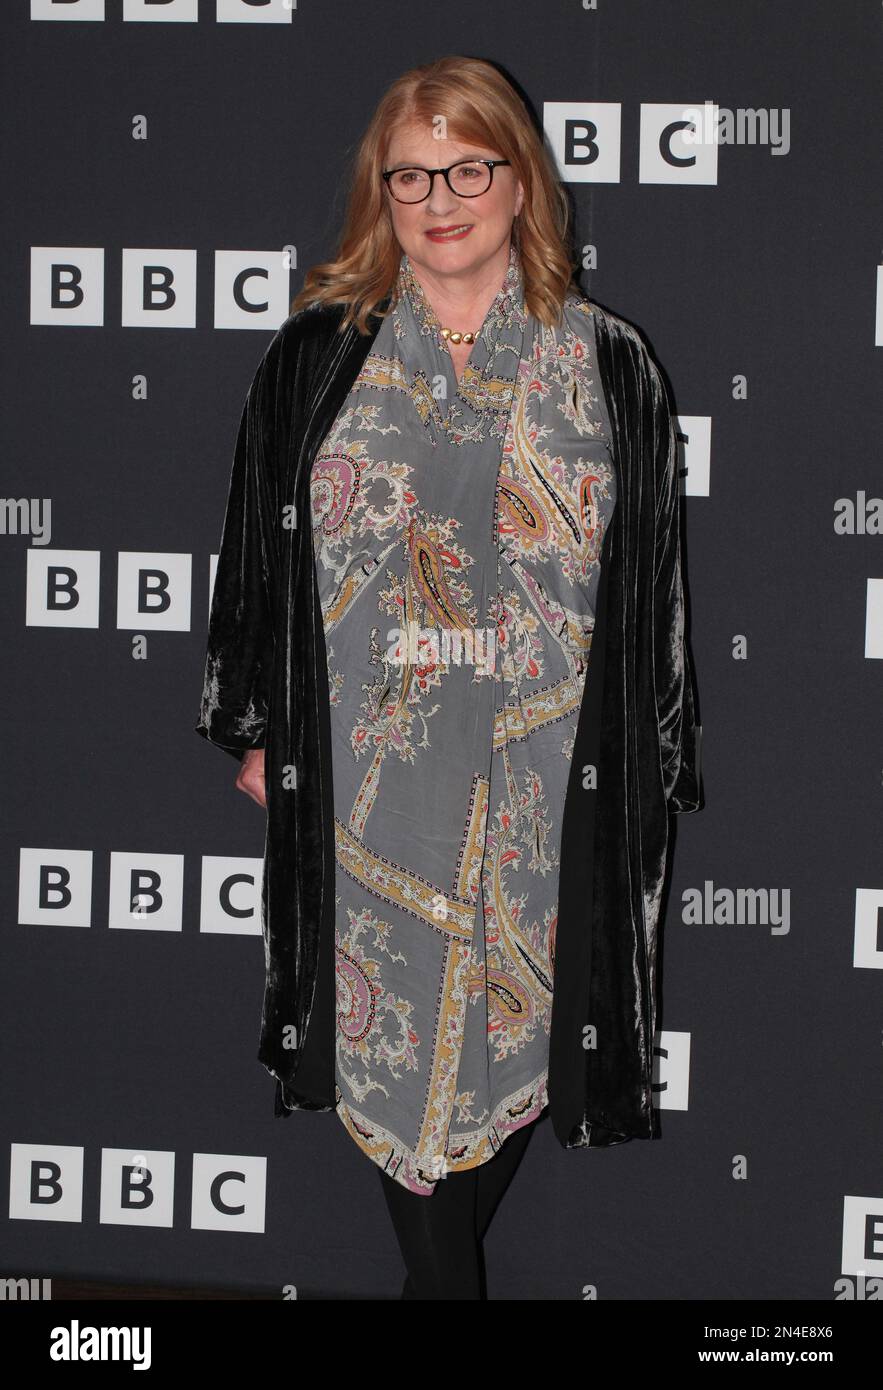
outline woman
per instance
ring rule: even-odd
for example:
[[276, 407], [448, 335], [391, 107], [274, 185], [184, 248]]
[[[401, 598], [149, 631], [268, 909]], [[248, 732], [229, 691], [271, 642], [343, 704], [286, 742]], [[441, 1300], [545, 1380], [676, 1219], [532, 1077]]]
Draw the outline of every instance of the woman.
[[661, 378], [638, 331], [579, 293], [567, 247], [568, 204], [523, 103], [490, 63], [455, 56], [406, 73], [384, 95], [360, 144], [338, 258], [313, 270], [259, 366], [242, 414], [217, 570], [198, 732], [243, 761], [236, 785], [268, 809], [262, 904], [267, 972], [259, 1058], [276, 1078], [276, 1112], [335, 1109], [351, 1138], [377, 1167], [407, 1268], [406, 1298], [483, 1298], [481, 1238], [545, 1109], [563, 1147], [600, 1147], [658, 1134], [651, 1093], [657, 925], [668, 846], [668, 812], [697, 810], [696, 727], [684, 627], [674, 426]]

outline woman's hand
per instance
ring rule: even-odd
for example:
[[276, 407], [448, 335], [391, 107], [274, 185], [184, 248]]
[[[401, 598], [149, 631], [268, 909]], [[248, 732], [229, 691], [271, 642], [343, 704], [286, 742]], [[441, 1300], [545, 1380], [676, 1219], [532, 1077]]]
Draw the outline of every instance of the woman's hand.
[[246, 793], [261, 806], [266, 809], [266, 801], [264, 767], [265, 756], [264, 749], [249, 749], [244, 754], [235, 784], [237, 789]]

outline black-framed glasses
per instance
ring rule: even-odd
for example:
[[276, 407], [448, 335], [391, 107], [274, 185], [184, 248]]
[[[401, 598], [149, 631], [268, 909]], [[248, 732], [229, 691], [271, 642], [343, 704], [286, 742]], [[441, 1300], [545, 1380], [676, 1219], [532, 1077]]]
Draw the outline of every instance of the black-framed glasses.
[[404, 203], [418, 203], [425, 200], [431, 193], [436, 175], [442, 174], [450, 190], [458, 197], [476, 197], [488, 191], [492, 182], [494, 169], [501, 165], [510, 165], [510, 160], [475, 159], [458, 161], [447, 168], [427, 169], [415, 165], [381, 172], [394, 199]]

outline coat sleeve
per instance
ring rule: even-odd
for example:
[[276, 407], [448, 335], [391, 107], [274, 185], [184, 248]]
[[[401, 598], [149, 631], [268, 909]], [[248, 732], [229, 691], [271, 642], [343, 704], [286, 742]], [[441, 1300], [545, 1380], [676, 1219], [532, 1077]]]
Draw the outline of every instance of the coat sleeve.
[[273, 621], [278, 560], [278, 477], [285, 421], [282, 381], [282, 328], [275, 334], [258, 367], [242, 408], [230, 479], [210, 612], [202, 698], [196, 732], [240, 761], [246, 750], [264, 746], [274, 649]]
[[677, 440], [675, 420], [660, 372], [651, 359], [653, 430], [656, 476], [655, 554], [654, 567], [654, 663], [663, 778], [669, 811], [690, 812], [700, 808], [697, 727], [695, 721], [692, 663], [685, 631], [685, 608], [681, 554]]

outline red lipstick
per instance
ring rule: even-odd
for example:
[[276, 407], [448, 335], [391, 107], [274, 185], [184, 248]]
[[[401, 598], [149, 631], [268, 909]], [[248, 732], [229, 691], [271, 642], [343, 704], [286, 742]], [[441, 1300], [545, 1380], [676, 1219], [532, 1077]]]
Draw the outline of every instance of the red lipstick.
[[472, 230], [472, 224], [451, 224], [429, 228], [425, 234], [429, 239], [440, 242], [454, 241], [462, 239]]

